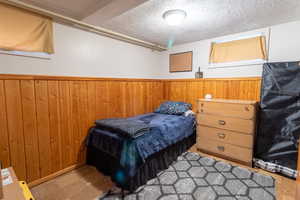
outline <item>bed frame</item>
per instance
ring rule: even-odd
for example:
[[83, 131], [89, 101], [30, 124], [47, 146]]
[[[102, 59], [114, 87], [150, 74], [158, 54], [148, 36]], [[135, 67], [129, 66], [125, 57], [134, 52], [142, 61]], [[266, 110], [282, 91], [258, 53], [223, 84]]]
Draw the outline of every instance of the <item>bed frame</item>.
[[87, 152], [87, 164], [94, 166], [101, 172], [106, 175], [111, 177], [111, 180], [119, 187], [123, 190], [126, 190], [132, 192], [141, 186], [147, 183], [147, 181], [151, 179], [156, 177], [159, 172], [166, 169], [170, 166], [173, 161], [177, 160], [177, 157], [192, 147], [196, 142], [196, 131], [192, 135], [172, 145], [161, 151], [154, 154], [146, 159], [145, 162], [140, 165], [135, 176], [125, 179], [127, 180], [120, 181], [117, 176], [117, 171], [121, 169], [120, 163], [120, 159], [113, 157], [106, 153], [94, 147], [88, 147]]

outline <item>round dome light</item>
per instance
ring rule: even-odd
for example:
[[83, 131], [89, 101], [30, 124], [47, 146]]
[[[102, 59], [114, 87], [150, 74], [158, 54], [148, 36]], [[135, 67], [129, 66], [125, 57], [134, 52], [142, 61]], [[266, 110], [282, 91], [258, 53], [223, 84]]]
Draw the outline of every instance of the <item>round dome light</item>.
[[169, 25], [174, 26], [182, 24], [182, 23], [186, 17], [187, 15], [185, 11], [183, 10], [175, 9], [177, 10], [170, 10], [166, 11], [163, 15], [163, 17]]

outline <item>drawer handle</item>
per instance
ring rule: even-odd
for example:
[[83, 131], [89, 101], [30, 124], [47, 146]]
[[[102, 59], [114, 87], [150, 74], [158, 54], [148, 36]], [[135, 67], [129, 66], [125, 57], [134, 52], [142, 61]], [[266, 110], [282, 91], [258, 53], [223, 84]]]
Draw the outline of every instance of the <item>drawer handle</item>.
[[225, 150], [225, 147], [223, 146], [217, 146], [218, 150], [222, 152], [226, 151]]
[[249, 111], [249, 109], [247, 105], [245, 108], [246, 111]]
[[225, 125], [227, 123], [223, 120], [219, 120], [219, 125]]
[[221, 139], [224, 139], [226, 135], [227, 134], [222, 133], [218, 133], [218, 137]]

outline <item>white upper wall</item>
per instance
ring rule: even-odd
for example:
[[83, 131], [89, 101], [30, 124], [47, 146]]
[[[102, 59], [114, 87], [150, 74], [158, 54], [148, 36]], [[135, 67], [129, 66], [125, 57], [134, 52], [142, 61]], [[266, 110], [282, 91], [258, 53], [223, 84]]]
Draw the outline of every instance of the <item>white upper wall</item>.
[[149, 49], [101, 36], [75, 28], [55, 23], [54, 26], [54, 42], [55, 52], [49, 60], [19, 56], [0, 54], [0, 73], [5, 74], [22, 74], [45, 75], [74, 76], [99, 77], [152, 78], [159, 78], [160, 67], [159, 64], [159, 52], [154, 52]]
[[[5, 74], [23, 74], [46, 75], [71, 76], [102, 77], [137, 78], [194, 78], [194, 74], [200, 65], [205, 77], [245, 77], [260, 76], [262, 71], [262, 65], [239, 66], [220, 68], [209, 68], [208, 62], [211, 43], [212, 41], [224, 39], [230, 39], [245, 35], [250, 35], [256, 33], [264, 33], [268, 38], [269, 32], [269, 28], [262, 29], [206, 40], [175, 46], [171, 50], [163, 52], [154, 52], [148, 49], [94, 34], [86, 31], [55, 23], [54, 30], [55, 53], [49, 60], [19, 56], [0, 54], [0, 73]], [[270, 27], [270, 43], [269, 62], [296, 61], [300, 60], [300, 21]], [[169, 73], [169, 54], [193, 50], [193, 72], [185, 72]]]
[[300, 21], [296, 21], [298, 22], [293, 22], [279, 25], [271, 27], [270, 54], [270, 58], [269, 56], [270, 61], [274, 62], [295, 61], [300, 61]]
[[[267, 39], [267, 47], [269, 40], [270, 42], [269, 62], [300, 61], [300, 21], [288, 23], [274, 26], [268, 28], [260, 29], [242, 33], [215, 38], [207, 40], [204, 40], [186, 44], [175, 46], [168, 51], [163, 52], [160, 57], [161, 61], [160, 61], [163, 71], [163, 78], [194, 78], [199, 66], [204, 73], [205, 78], [239, 77], [246, 77], [261, 76], [262, 72], [262, 65], [250, 65], [215, 68], [209, 67], [209, 55], [211, 46], [211, 42], [226, 39], [233, 39], [242, 36], [252, 35], [258, 33], [262, 33], [266, 35]], [[169, 73], [169, 54], [173, 53], [184, 52], [187, 51], [193, 51], [193, 72], [181, 72]], [[269, 29], [270, 31], [270, 40], [269, 39]]]

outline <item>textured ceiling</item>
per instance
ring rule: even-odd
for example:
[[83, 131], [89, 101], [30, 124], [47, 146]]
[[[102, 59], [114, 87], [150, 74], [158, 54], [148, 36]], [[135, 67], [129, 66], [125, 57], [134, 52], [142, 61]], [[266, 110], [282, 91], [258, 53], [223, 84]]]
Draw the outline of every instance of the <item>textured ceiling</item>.
[[[119, 32], [145, 40], [163, 45], [167, 45], [168, 40], [174, 39], [175, 44], [190, 42], [230, 34], [287, 22], [300, 19], [300, 0], [150, 0], [104, 23], [93, 23], [115, 31]], [[161, 15], [168, 9], [184, 9], [187, 13], [187, 17], [183, 24], [179, 27], [171, 27], [166, 24]]]
[[82, 19], [92, 14], [98, 10], [104, 7], [108, 4], [114, 1], [115, 0], [20, 0], [20, 1], [46, 9], [63, 15], [77, 19]]
[[[241, 32], [296, 20], [300, 20], [300, 0], [21, 0], [21, 1], [46, 9], [89, 23], [144, 40], [163, 45], [167, 45], [169, 41], [174, 41], [175, 44], [190, 42]], [[178, 27], [168, 26], [162, 17], [163, 13], [171, 9], [184, 9], [187, 13], [187, 17], [182, 25]]]
[[96, 25], [100, 25], [107, 21], [128, 11], [134, 8], [147, 1], [149, 0], [114, 0], [109, 4], [99, 9], [95, 12], [89, 16], [84, 19], [83, 21]]

